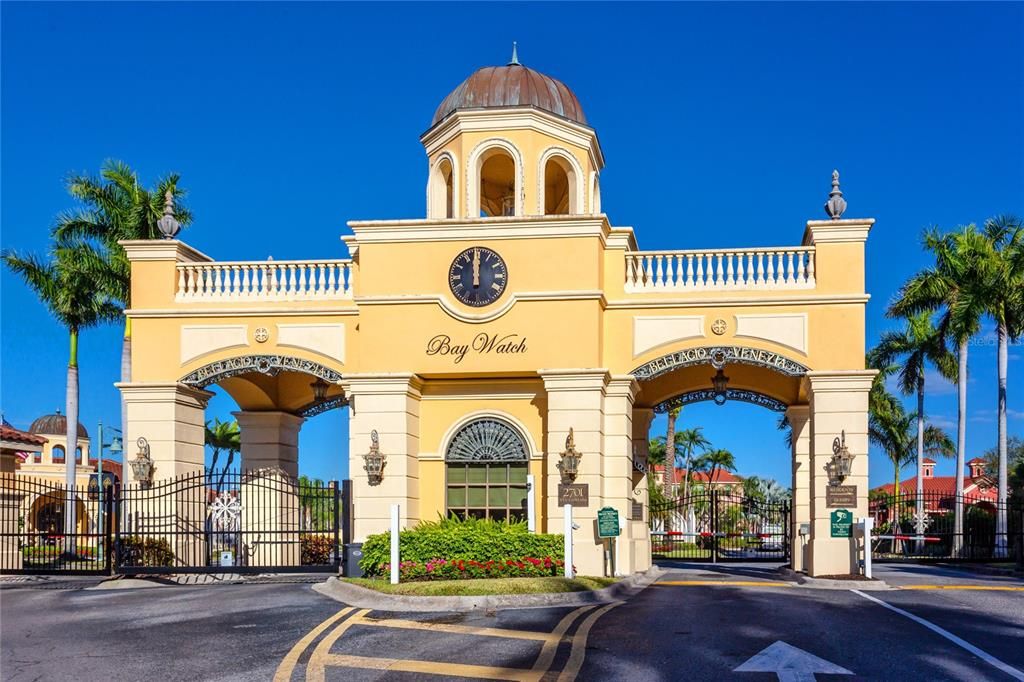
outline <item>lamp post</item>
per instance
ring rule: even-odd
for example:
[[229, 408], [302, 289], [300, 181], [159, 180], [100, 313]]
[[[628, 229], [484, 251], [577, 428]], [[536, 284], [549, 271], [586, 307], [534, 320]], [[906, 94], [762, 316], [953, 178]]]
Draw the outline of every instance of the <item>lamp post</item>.
[[[102, 421], [98, 421], [97, 434], [98, 438], [97, 471], [98, 533], [105, 533], [104, 516], [105, 509], [104, 502], [103, 454], [106, 447], [112, 455], [118, 455], [123, 452], [122, 440], [120, 435], [114, 437], [109, 445], [104, 445], [104, 429]], [[103, 556], [103, 546], [101, 542], [98, 549], [98, 557], [102, 562]], [[109, 428], [121, 435], [121, 430], [115, 427]]]

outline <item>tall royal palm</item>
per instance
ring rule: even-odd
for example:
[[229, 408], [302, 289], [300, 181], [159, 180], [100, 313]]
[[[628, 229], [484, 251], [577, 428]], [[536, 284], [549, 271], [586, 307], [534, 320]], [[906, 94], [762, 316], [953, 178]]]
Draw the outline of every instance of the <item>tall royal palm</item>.
[[[130, 307], [130, 264], [119, 242], [123, 240], [148, 240], [161, 238], [158, 223], [163, 214], [168, 191], [173, 199], [174, 217], [183, 228], [192, 222], [192, 214], [180, 204], [185, 192], [178, 188], [179, 176], [173, 173], [158, 181], [152, 190], [140, 185], [136, 174], [128, 165], [117, 161], [106, 161], [99, 176], [73, 175], [67, 182], [68, 192], [82, 204], [81, 208], [60, 214], [53, 229], [53, 235], [58, 242], [89, 240], [99, 244], [103, 250], [93, 250], [91, 259], [83, 260], [82, 266], [91, 270], [95, 278], [106, 280], [106, 286], [117, 301], [126, 308]], [[121, 382], [131, 381], [131, 321], [125, 316], [121, 366]], [[127, 433], [125, 404], [122, 397], [122, 432]]]
[[996, 525], [996, 556], [1005, 556], [1007, 549], [1007, 505], [1008, 501], [1007, 448], [1007, 409], [1008, 341], [1018, 338], [1024, 333], [1024, 237], [1024, 226], [1018, 219], [1011, 217], [998, 217], [986, 221], [984, 231], [990, 245], [989, 257], [985, 261], [988, 312], [995, 321], [997, 342], [997, 447], [999, 459], [997, 482], [998, 499]]
[[[904, 330], [884, 332], [878, 344], [869, 354], [869, 365], [876, 368], [886, 367], [899, 363], [898, 384], [900, 391], [906, 395], [916, 394], [917, 399], [916, 452], [917, 469], [916, 484], [916, 510], [919, 521], [923, 524], [924, 514], [923, 483], [923, 465], [925, 445], [925, 418], [924, 414], [925, 372], [928, 364], [934, 365], [941, 375], [951, 380], [956, 378], [956, 362], [946, 345], [946, 339], [933, 323], [931, 312], [925, 311], [908, 317]], [[919, 535], [924, 528], [918, 528]]]
[[[52, 260], [46, 261], [32, 255], [22, 255], [9, 251], [3, 253], [3, 260], [11, 271], [19, 275], [36, 294], [52, 315], [67, 331], [69, 339], [69, 354], [66, 385], [67, 450], [66, 465], [66, 481], [69, 492], [74, 488], [76, 480], [77, 447], [79, 414], [79, 375], [78, 350], [79, 334], [84, 330], [102, 323], [120, 318], [122, 312], [120, 307], [102, 287], [102, 283], [80, 267], [81, 262], [95, 255], [90, 246], [83, 244], [68, 244], [54, 250]], [[65, 511], [65, 532], [70, 544], [67, 550], [74, 553], [75, 505], [68, 504]]]
[[676, 457], [675, 442], [675, 425], [682, 407], [675, 407], [668, 410], [667, 417], [667, 424], [665, 440], [665, 451], [663, 477], [663, 492], [666, 498], [671, 497], [671, 492], [674, 481], [675, 461]]
[[970, 341], [978, 332], [988, 304], [984, 283], [985, 278], [982, 265], [989, 250], [987, 239], [973, 224], [944, 235], [935, 229], [924, 232], [923, 247], [934, 255], [935, 263], [915, 275], [903, 285], [889, 310], [892, 315], [907, 316], [934, 311], [939, 311], [938, 329], [956, 349], [957, 364], [958, 410], [954, 520], [954, 534], [953, 555], [959, 555], [963, 545], [964, 513], [963, 497], [966, 450], [968, 355]]

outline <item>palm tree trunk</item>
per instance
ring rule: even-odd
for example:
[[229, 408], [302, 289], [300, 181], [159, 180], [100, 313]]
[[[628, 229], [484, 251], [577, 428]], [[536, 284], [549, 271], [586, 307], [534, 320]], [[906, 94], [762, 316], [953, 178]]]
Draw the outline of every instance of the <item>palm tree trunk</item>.
[[915, 533], [918, 537], [915, 541], [915, 552], [920, 554], [923, 548], [924, 521], [923, 476], [924, 436], [924, 391], [925, 381], [922, 369], [917, 379], [917, 465], [915, 517]]
[[896, 537], [899, 533], [899, 523], [900, 511], [899, 507], [900, 499], [900, 467], [898, 461], [894, 460], [894, 492], [891, 525], [891, 533], [893, 537], [892, 544], [892, 550], [893, 554], [898, 553], [898, 541]]
[[687, 449], [684, 472], [683, 491], [683, 496], [684, 501], [688, 497], [689, 479], [691, 460], [693, 446], [689, 446]]
[[1006, 404], [1008, 364], [1007, 337], [1007, 328], [1005, 323], [999, 323], [997, 327], [998, 359], [998, 410], [997, 414], [998, 474], [997, 492], [998, 496], [996, 523], [995, 555], [998, 559], [1007, 556], [1007, 429], [1006, 425], [1007, 417]]
[[66, 440], [67, 446], [65, 454], [67, 498], [65, 502], [65, 521], [64, 525], [65, 551], [71, 554], [76, 553], [76, 518], [78, 494], [76, 487], [76, 470], [78, 441], [79, 383], [77, 359], [78, 343], [78, 331], [72, 328], [69, 332], [69, 362], [67, 370], [66, 391]]
[[967, 391], [968, 346], [968, 339], [964, 339], [959, 343], [958, 356], [958, 413], [954, 517], [953, 557], [960, 557], [963, 551], [964, 507], [963, 498], [966, 449]]
[[674, 482], [675, 446], [675, 424], [676, 416], [673, 410], [669, 410], [667, 414], [668, 421], [666, 433], [663, 484], [664, 496], [668, 498], [672, 497], [671, 487]]

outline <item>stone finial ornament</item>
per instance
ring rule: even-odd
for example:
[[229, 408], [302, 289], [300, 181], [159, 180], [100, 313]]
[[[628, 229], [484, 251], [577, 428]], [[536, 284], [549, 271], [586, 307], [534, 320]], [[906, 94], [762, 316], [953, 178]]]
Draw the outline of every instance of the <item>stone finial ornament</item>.
[[163, 211], [163, 215], [157, 223], [164, 239], [174, 239], [180, 230], [180, 225], [174, 216], [174, 200], [172, 190], [168, 189], [165, 195], [165, 205]]
[[832, 176], [832, 188], [825, 206], [826, 214], [833, 220], [839, 220], [847, 207], [847, 203], [843, 198], [839, 182], [839, 174], [838, 170], [834, 170]]
[[522, 66], [518, 59], [517, 50], [517, 42], [514, 40], [513, 45], [511, 60], [507, 64], [507, 66], [511, 66], [515, 65], [518, 66]]

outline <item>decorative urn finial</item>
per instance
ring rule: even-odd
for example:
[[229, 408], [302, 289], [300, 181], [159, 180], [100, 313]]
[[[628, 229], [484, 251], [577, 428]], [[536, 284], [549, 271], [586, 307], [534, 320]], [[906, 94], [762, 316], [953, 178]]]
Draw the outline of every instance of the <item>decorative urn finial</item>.
[[507, 64], [507, 66], [514, 66], [512, 65], [522, 66], [518, 59], [517, 50], [517, 43], [515, 40], [513, 43], [513, 47], [511, 59]]
[[157, 223], [164, 239], [174, 239], [180, 230], [180, 225], [174, 216], [174, 201], [172, 189], [168, 189], [165, 194], [165, 203], [163, 211], [163, 216]]
[[834, 170], [832, 176], [832, 188], [825, 206], [826, 214], [833, 220], [839, 220], [846, 209], [847, 204], [842, 195], [839, 182], [839, 174], [838, 170]]

